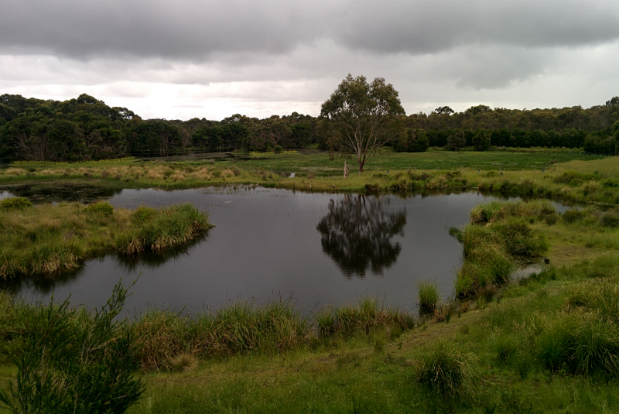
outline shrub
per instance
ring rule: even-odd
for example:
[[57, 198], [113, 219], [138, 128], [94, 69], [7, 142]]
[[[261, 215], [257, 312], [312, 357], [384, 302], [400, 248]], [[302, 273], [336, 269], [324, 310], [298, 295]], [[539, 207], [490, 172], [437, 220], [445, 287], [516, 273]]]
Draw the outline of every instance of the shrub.
[[1, 200], [0, 201], [0, 208], [6, 210], [19, 210], [33, 206], [31, 202], [27, 198], [23, 197], [11, 197]]
[[585, 217], [585, 213], [582, 211], [574, 209], [569, 209], [571, 210], [567, 210], [562, 214], [562, 218], [565, 222], [569, 223], [573, 223], [582, 219]]
[[615, 212], [610, 210], [605, 212], [601, 215], [600, 222], [602, 226], [616, 228], [619, 226], [619, 217], [618, 212]]
[[559, 217], [559, 215], [555, 213], [550, 214], [546, 215], [544, 217], [545, 222], [550, 226], [555, 224], [557, 221]]
[[96, 202], [86, 206], [85, 210], [90, 213], [102, 215], [106, 216], [110, 216], [113, 214], [114, 208], [110, 203], [101, 201], [102, 202]]
[[0, 391], [0, 401], [15, 413], [122, 413], [137, 400], [145, 389], [144, 381], [134, 378], [134, 373], [139, 367], [139, 338], [131, 327], [115, 319], [124, 306], [127, 291], [120, 283], [115, 286], [111, 297], [106, 304], [92, 316], [80, 316], [75, 309], [69, 309], [68, 300], [58, 305], [53, 302], [46, 306], [39, 306], [34, 309], [26, 331], [23, 348], [13, 360], [18, 370], [16, 387], [11, 383], [9, 393]]
[[431, 281], [422, 281], [417, 284], [418, 290], [418, 298], [420, 310], [423, 312], [430, 312], [434, 310], [436, 306], [439, 299], [439, 295], [437, 286], [435, 282]]

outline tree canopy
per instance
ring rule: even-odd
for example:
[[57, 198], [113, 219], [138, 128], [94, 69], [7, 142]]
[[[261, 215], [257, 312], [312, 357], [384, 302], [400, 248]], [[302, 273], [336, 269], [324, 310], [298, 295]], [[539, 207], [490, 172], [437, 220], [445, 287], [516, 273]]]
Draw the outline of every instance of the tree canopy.
[[349, 75], [323, 105], [320, 118], [294, 112], [289, 115], [274, 115], [261, 119], [236, 114], [219, 121], [195, 118], [186, 121], [159, 119], [144, 120], [127, 108], [109, 106], [97, 98], [84, 94], [66, 101], [45, 100], [6, 94], [0, 96], [0, 158], [7, 160], [64, 161], [96, 160], [131, 156], [146, 157], [179, 155], [191, 152], [254, 151], [275, 151], [303, 148], [310, 144], [318, 144], [319, 149], [349, 152], [359, 156], [361, 170], [372, 152], [393, 139], [393, 146], [396, 151], [424, 152], [429, 146], [453, 149], [473, 147], [483, 150], [491, 146], [518, 147], [557, 147], [582, 148], [588, 152], [603, 154], [618, 154], [618, 97], [614, 97], [604, 103], [590, 108], [576, 107], [523, 110], [500, 108], [478, 105], [461, 112], [455, 112], [448, 106], [439, 107], [429, 114], [419, 113], [405, 116], [396, 91], [380, 77], [369, 83], [363, 76], [354, 79]]
[[357, 157], [360, 174], [368, 158], [374, 151], [393, 139], [400, 133], [397, 121], [397, 116], [404, 116], [405, 112], [401, 105], [398, 93], [391, 84], [387, 84], [383, 78], [376, 78], [369, 84], [363, 75], [353, 79], [350, 73], [341, 83], [328, 100], [323, 103], [321, 109], [321, 116], [333, 122], [336, 126], [344, 140], [344, 146], [348, 147]]

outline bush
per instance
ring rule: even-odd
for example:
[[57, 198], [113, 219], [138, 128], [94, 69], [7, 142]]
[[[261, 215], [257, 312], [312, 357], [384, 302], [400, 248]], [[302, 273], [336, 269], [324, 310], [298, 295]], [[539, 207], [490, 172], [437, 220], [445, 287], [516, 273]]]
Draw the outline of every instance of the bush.
[[452, 150], [457, 151], [465, 147], [466, 145], [466, 140], [464, 132], [461, 130], [457, 130], [447, 138], [447, 144], [446, 146], [448, 150]]
[[429, 146], [429, 141], [426, 135], [423, 131], [424, 130], [418, 130], [417, 135], [416, 133], [417, 138], [410, 143], [409, 148], [411, 152], [424, 152], [428, 150]]
[[550, 226], [555, 224], [557, 221], [559, 217], [559, 215], [555, 213], [551, 213], [553, 214], [545, 215], [544, 218], [545, 222]]
[[619, 217], [618, 212], [615, 212], [610, 210], [605, 212], [601, 215], [600, 222], [602, 226], [616, 228], [619, 226]]
[[74, 309], [69, 309], [67, 300], [59, 305], [53, 302], [46, 306], [39, 306], [34, 309], [26, 327], [23, 347], [14, 360], [18, 370], [16, 387], [11, 383], [8, 394], [0, 390], [0, 401], [15, 413], [122, 413], [140, 397], [145, 388], [143, 381], [134, 377], [134, 373], [139, 367], [140, 340], [133, 329], [121, 321], [115, 319], [122, 309], [128, 292], [120, 283], [115, 286], [111, 297], [106, 304], [92, 316], [81, 315]]
[[585, 217], [585, 213], [582, 211], [574, 209], [570, 209], [572, 210], [567, 210], [562, 214], [562, 218], [565, 222], [569, 223], [573, 223], [577, 221], [581, 220]]
[[33, 206], [31, 202], [27, 198], [23, 197], [11, 197], [1, 200], [0, 201], [0, 208], [6, 210], [19, 210]]

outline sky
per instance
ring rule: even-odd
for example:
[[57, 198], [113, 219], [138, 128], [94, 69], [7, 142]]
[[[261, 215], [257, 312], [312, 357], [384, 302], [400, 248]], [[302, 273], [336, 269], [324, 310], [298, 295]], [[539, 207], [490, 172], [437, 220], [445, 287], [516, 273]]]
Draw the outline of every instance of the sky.
[[274, 0], [270, 1], [126, 0], [0, 0], [0, 92], [44, 99], [68, 100], [86, 92], [112, 106], [126, 107], [144, 118], [188, 119], [198, 117], [217, 121], [236, 113], [261, 118], [295, 112], [317, 116], [323, 103], [347, 75], [385, 78], [396, 89], [407, 114], [430, 111], [445, 104], [460, 112], [474, 105], [523, 109], [601, 105], [619, 92], [619, 8], [617, 0], [419, 1], [322, 0], [304, 1]]

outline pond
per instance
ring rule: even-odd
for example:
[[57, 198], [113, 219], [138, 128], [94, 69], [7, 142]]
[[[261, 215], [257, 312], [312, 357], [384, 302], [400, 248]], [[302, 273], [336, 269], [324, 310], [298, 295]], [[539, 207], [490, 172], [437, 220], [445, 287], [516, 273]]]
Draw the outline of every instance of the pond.
[[[452, 295], [455, 272], [462, 262], [462, 245], [448, 233], [450, 227], [462, 227], [468, 222], [470, 210], [478, 204], [496, 200], [517, 200], [474, 192], [434, 194], [425, 193], [371, 196], [352, 194], [307, 193], [251, 186], [165, 191], [151, 189], [128, 189], [98, 196], [84, 191], [88, 198], [104, 198], [116, 207], [135, 208], [141, 205], [161, 207], [188, 201], [209, 214], [209, 221], [216, 226], [204, 237], [181, 249], [159, 256], [147, 255], [134, 262], [114, 255], [87, 261], [81, 269], [53, 281], [23, 280], [10, 288], [28, 302], [62, 300], [71, 295], [71, 303], [97, 307], [103, 305], [120, 278], [126, 285], [137, 279], [127, 303], [127, 310], [138, 312], [154, 307], [193, 313], [208, 309], [214, 310], [230, 301], [254, 301], [258, 304], [279, 298], [293, 298], [304, 313], [315, 311], [328, 304], [339, 305], [356, 301], [361, 296], [377, 297], [386, 304], [409, 310], [416, 309], [417, 283], [429, 279], [435, 280], [444, 298]], [[5, 190], [0, 198], [20, 193], [17, 189]]]

